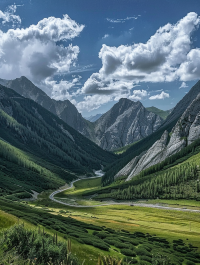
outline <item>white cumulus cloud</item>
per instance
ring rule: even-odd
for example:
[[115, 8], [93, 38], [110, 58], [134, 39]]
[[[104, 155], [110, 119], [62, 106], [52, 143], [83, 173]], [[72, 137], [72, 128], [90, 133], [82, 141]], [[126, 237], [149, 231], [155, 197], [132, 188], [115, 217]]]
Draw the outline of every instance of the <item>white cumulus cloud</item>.
[[93, 110], [97, 109], [102, 105], [107, 103], [114, 99], [112, 95], [87, 95], [89, 96], [85, 96], [83, 101], [79, 102], [75, 104], [77, 108], [80, 112], [84, 111], [88, 111], [89, 112]]
[[155, 100], [158, 99], [156, 100], [162, 99], [169, 98], [169, 94], [164, 92], [163, 90], [161, 93], [153, 96], [149, 97], [150, 100]]
[[177, 75], [180, 76], [180, 80], [183, 81], [189, 81], [193, 80], [198, 79], [200, 78], [200, 49], [196, 48], [197, 49], [192, 49], [187, 55], [187, 59], [182, 63], [177, 71]]
[[[69, 81], [63, 80], [62, 80], [59, 82], [56, 81], [51, 79], [52, 78], [47, 78], [43, 83], [41, 88], [50, 90], [51, 92], [51, 97], [56, 100], [65, 100], [67, 99], [72, 101], [72, 102], [74, 101], [73, 97], [77, 95], [75, 94], [78, 92], [69, 90], [80, 84], [80, 79], [83, 77], [79, 76], [73, 76], [73, 79]], [[74, 103], [76, 104], [76, 100]]]
[[[195, 29], [200, 25], [200, 19], [196, 13], [190, 13], [174, 25], [168, 24], [158, 29], [156, 33], [145, 43], [134, 44], [130, 46], [124, 45], [117, 47], [110, 47], [104, 44], [100, 50], [99, 57], [102, 61], [102, 67], [99, 72], [102, 79], [131, 80], [137, 82], [155, 82], [172, 81], [176, 79], [179, 75], [177, 70], [181, 64], [190, 60], [194, 57], [194, 52], [190, 52], [191, 48], [191, 35]], [[195, 50], [195, 55], [199, 54], [199, 50]]]
[[[45, 18], [37, 23], [36, 25], [31, 25], [26, 28], [9, 29], [6, 33], [0, 30], [0, 68], [1, 78], [12, 79], [24, 75], [36, 84], [45, 89], [50, 95], [53, 89], [53, 96], [55, 96], [54, 87], [58, 85], [53, 80], [53, 76], [69, 72], [71, 66], [74, 66], [79, 53], [79, 47], [71, 44], [66, 45], [65, 42], [71, 40], [79, 35], [83, 29], [85, 25], [80, 25], [69, 17], [68, 15], [64, 15], [63, 18], [57, 18], [53, 17]], [[63, 90], [63, 81], [60, 85], [62, 92]], [[58, 41], [62, 41], [63, 44], [58, 44]], [[50, 88], [50, 84], [52, 84], [52, 88]]]
[[149, 95], [148, 94], [146, 90], [133, 90], [132, 95], [131, 94], [128, 98], [132, 100], [141, 100], [145, 97]]
[[[93, 73], [85, 83], [82, 89], [82, 94], [102, 95], [106, 95], [118, 97], [124, 93], [128, 98], [135, 100], [142, 98], [138, 95], [130, 94], [131, 89], [137, 84], [144, 82], [170, 82], [176, 80], [186, 81], [200, 78], [200, 48], [192, 49], [192, 33], [199, 28], [200, 21], [200, 17], [194, 12], [189, 13], [175, 24], [171, 24], [169, 23], [158, 29], [152, 37], [145, 43], [141, 43], [130, 45], [122, 45], [118, 47], [111, 47], [103, 44], [98, 56], [102, 61], [102, 66], [98, 73]], [[149, 97], [151, 99], [163, 99], [169, 97], [168, 93], [162, 92], [161, 94]], [[115, 23], [120, 20], [115, 21], [110, 19], [107, 21]]]

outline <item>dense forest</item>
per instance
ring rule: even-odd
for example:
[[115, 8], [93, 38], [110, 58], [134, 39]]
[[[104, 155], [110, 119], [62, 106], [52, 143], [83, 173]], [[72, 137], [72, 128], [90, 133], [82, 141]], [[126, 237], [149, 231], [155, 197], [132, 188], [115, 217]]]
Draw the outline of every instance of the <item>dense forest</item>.
[[102, 187], [102, 189], [97, 191], [89, 192], [85, 193], [85, 195], [93, 195], [91, 194], [96, 193], [100, 194], [96, 198], [97, 200], [107, 198], [111, 198], [119, 200], [151, 199], [163, 198], [164, 199], [193, 199], [200, 200], [199, 168], [200, 148], [200, 141], [198, 138], [197, 140], [177, 153], [162, 162], [142, 171], [142, 172], [129, 181], [124, 181], [128, 176], [123, 176], [115, 180], [111, 185]]
[[1, 86], [1, 93], [0, 102], [1, 105], [0, 110], [0, 137], [17, 147], [23, 150], [27, 150], [36, 155], [64, 168], [80, 174], [90, 172], [94, 169], [100, 169], [101, 165], [105, 166], [115, 160], [115, 155], [103, 150], [94, 143], [83, 136], [65, 123], [60, 119], [30, 99], [25, 99], [9, 89]]
[[80, 134], [57, 117], [33, 101], [22, 97], [11, 89], [0, 86], [0, 192], [0, 196], [4, 196], [13, 200], [23, 199], [31, 197], [32, 191], [41, 192], [42, 190], [55, 189], [76, 178], [79, 174], [94, 175], [93, 171], [100, 169], [113, 161], [117, 158], [114, 154], [104, 151], [94, 143]]

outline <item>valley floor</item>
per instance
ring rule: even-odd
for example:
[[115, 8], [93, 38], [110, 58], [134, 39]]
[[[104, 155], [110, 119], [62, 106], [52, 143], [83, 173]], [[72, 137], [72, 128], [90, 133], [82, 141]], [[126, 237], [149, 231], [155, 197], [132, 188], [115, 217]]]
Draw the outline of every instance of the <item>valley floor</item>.
[[[79, 179], [72, 182], [66, 187], [53, 192], [49, 197], [52, 200], [63, 205], [78, 208], [99, 207], [103, 206], [116, 205], [121, 205], [136, 206], [141, 207], [154, 208], [168, 210], [174, 210], [186, 212], [195, 212], [200, 213], [200, 202], [195, 201], [181, 200], [159, 200], [161, 199], [153, 200], [145, 200], [134, 202], [136, 201], [129, 201], [117, 202], [113, 200], [101, 201], [92, 200], [92, 196], [86, 199], [81, 197], [82, 192], [89, 189], [86, 187], [82, 187], [84, 182], [89, 184], [91, 181], [91, 179], [95, 179], [99, 185], [98, 179], [94, 177], [95, 178], [89, 178]], [[82, 188], [76, 189], [77, 186]], [[76, 186], [73, 185], [76, 184]], [[91, 188], [91, 186], [88, 187]]]
[[[151, 235], [164, 238], [168, 240], [172, 244], [173, 240], [182, 239], [186, 244], [190, 243], [200, 249], [200, 202], [196, 201], [180, 200], [151, 200], [134, 203], [134, 208], [132, 202], [113, 204], [113, 202], [108, 202], [107, 205], [95, 205], [103, 202], [98, 202], [82, 197], [82, 193], [88, 190], [95, 189], [100, 186], [101, 178], [83, 179], [73, 183], [75, 185], [69, 185], [67, 189], [56, 194], [55, 201], [51, 200], [53, 196], [50, 196], [51, 192], [44, 192], [39, 195], [36, 201], [26, 202], [34, 209], [41, 209], [54, 216], [70, 217], [77, 221], [81, 221], [88, 224], [113, 229], [120, 233], [124, 230], [128, 231], [132, 233], [137, 232], [149, 233]], [[81, 261], [85, 260], [85, 264], [90, 265], [96, 265], [99, 256], [108, 255], [119, 258], [124, 257], [120, 252], [116, 252], [115, 248], [111, 248], [108, 252], [89, 245], [83, 244], [72, 238], [72, 251]], [[0, 211], [0, 229], [10, 226], [18, 222], [17, 218]], [[60, 240], [64, 240], [61, 233]], [[53, 233], [50, 229], [48, 232]], [[62, 201], [62, 204], [57, 201]], [[92, 233], [89, 228], [88, 231]]]

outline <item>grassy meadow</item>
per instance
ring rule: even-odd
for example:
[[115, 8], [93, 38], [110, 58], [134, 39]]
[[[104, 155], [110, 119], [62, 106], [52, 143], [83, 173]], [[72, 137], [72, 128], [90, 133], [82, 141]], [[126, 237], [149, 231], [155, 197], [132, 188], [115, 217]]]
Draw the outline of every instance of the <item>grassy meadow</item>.
[[[27, 207], [34, 210], [35, 213], [42, 211], [49, 221], [49, 216], [53, 216], [54, 219], [59, 218], [69, 218], [88, 225], [87, 230], [87, 236], [93, 240], [93, 237], [98, 238], [102, 232], [103, 236], [106, 232], [106, 238], [100, 238], [100, 241], [109, 244], [109, 249], [105, 250], [87, 243], [81, 240], [85, 238], [76, 238], [73, 233], [66, 234], [63, 230], [54, 230], [58, 228], [51, 226], [45, 226], [45, 223], [40, 223], [33, 225], [25, 220], [25, 226], [32, 229], [39, 225], [52, 235], [57, 231], [59, 240], [63, 242], [71, 238], [72, 246], [72, 252], [82, 263], [85, 259], [85, 264], [90, 265], [96, 265], [99, 256], [109, 256], [121, 259], [127, 256], [121, 252], [125, 251], [112, 243], [111, 237], [116, 241], [125, 238], [127, 242], [131, 241], [133, 237], [138, 242], [136, 246], [132, 246], [131, 253], [133, 253], [135, 262], [140, 262], [141, 256], [137, 253], [143, 246], [147, 249], [152, 248], [151, 252], [154, 256], [155, 250], [162, 254], [171, 258], [177, 264], [200, 264], [200, 263], [187, 263], [187, 256], [181, 257], [182, 253], [176, 251], [174, 242], [179, 242], [181, 239], [186, 246], [192, 245], [200, 250], [200, 213], [190, 212], [184, 212], [173, 210], [166, 210], [153, 208], [125, 205], [111, 205], [95, 207], [73, 207], [67, 206], [54, 202], [49, 199], [50, 192], [43, 192], [38, 196], [38, 200], [29, 202], [25, 204], [20, 203], [23, 207]], [[84, 179], [74, 183], [74, 187], [58, 194], [57, 199], [66, 198], [67, 201], [70, 198], [85, 205], [86, 201], [90, 205], [95, 202], [82, 196], [85, 191], [100, 188], [101, 178], [95, 178], [90, 180]], [[142, 202], [154, 204], [158, 203], [162, 205], [168, 205], [172, 207], [200, 209], [200, 202], [185, 200], [149, 200]], [[0, 229], [9, 227], [18, 222], [17, 218], [13, 215], [0, 211]], [[134, 237], [138, 233], [142, 233], [145, 235], [150, 235], [150, 239], [162, 239], [170, 243], [166, 244], [154, 241], [149, 242], [146, 237]], [[97, 227], [103, 231], [96, 231], [93, 227]], [[147, 261], [140, 264], [152, 264]], [[23, 217], [18, 221], [24, 222]], [[118, 244], [127, 244], [120, 241]]]
[[[132, 233], [141, 232], [167, 239], [171, 244], [175, 240], [181, 239], [186, 243], [190, 243], [200, 249], [200, 213], [190, 212], [185, 212], [174, 210], [168, 210], [144, 207], [124, 205], [112, 205], [96, 207], [72, 207], [66, 206], [53, 202], [48, 199], [49, 193], [45, 193], [39, 196], [39, 203], [37, 202], [32, 203], [32, 206], [39, 208], [45, 207], [54, 215], [61, 215], [64, 217], [71, 217], [79, 221], [97, 226], [109, 228], [119, 232], [123, 229]], [[93, 265], [99, 255], [110, 255], [114, 257], [123, 257], [113, 246], [109, 252], [95, 249], [95, 247], [81, 244], [75, 240], [73, 240], [73, 246], [76, 253], [82, 260], [85, 256], [89, 265]], [[100, 178], [95, 179], [87, 180], [81, 180], [75, 183], [74, 187], [59, 194], [58, 193], [57, 199], [73, 197], [78, 202], [88, 201], [82, 197], [82, 193], [88, 189], [97, 189], [99, 184]], [[200, 209], [200, 202], [189, 200], [147, 200], [149, 201], [142, 201], [146, 203], [165, 205], [177, 208], [183, 208]]]

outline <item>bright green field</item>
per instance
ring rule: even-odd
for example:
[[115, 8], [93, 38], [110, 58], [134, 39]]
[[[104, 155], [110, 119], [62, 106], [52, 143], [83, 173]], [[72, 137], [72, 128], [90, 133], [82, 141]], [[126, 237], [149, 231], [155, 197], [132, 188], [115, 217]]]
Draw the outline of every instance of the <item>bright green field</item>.
[[73, 198], [78, 198], [82, 197], [82, 193], [86, 191], [91, 191], [93, 189], [97, 189], [101, 184], [101, 178], [92, 178], [90, 179], [83, 179], [79, 181], [74, 183], [74, 187], [68, 190], [66, 190], [60, 193], [59, 193], [54, 197], [65, 198], [70, 198], [75, 197]]
[[[171, 243], [174, 239], [182, 239], [200, 248], [200, 213], [194, 213], [171, 210], [164, 210], [160, 209], [120, 205], [112, 205], [106, 206], [81, 208], [69, 207], [53, 202], [48, 198], [49, 193], [45, 192], [39, 196], [38, 201], [29, 203], [32, 207], [47, 209], [51, 214], [56, 215], [69, 216], [75, 219], [91, 224], [108, 227], [118, 231], [122, 229], [132, 232], [138, 231], [155, 235], [165, 238]], [[85, 264], [90, 265], [96, 265], [99, 255], [110, 255], [116, 257], [122, 257], [120, 253], [118, 253], [111, 248], [109, 252], [103, 251], [92, 246], [82, 244], [72, 239], [72, 252], [78, 256], [81, 261], [85, 260]], [[79, 197], [81, 201], [82, 192], [89, 189], [96, 189], [100, 184], [101, 178], [95, 178], [97, 179], [85, 180], [81, 180], [75, 183], [75, 187], [59, 194], [61, 198], [68, 197], [74, 198]], [[149, 200], [144, 203], [159, 203], [171, 205], [173, 207], [183, 207], [187, 206], [187, 208], [198, 207], [200, 208], [200, 202], [183, 200], [179, 201], [167, 200]], [[12, 225], [17, 222], [17, 218], [7, 214], [0, 212], [0, 227], [4, 228]], [[61, 233], [59, 239], [64, 240]], [[49, 234], [55, 232], [49, 230]]]
[[[57, 215], [61, 209], [67, 210], [66, 214], [62, 213], [62, 215], [70, 216], [74, 218], [85, 222], [108, 227], [118, 230], [123, 229], [130, 231], [139, 231], [165, 237], [170, 241], [174, 239], [182, 238], [184, 240], [189, 239], [190, 242], [199, 247], [200, 247], [200, 213], [190, 212], [184, 212], [173, 210], [167, 210], [134, 206], [134, 207], [126, 205], [111, 205], [98, 207], [78, 208], [64, 206], [59, 205], [59, 209], [55, 205], [50, 209]], [[75, 183], [75, 187], [59, 194], [58, 195], [63, 198], [80, 198], [83, 191], [87, 190], [89, 184], [91, 189], [96, 188], [100, 179], [82, 180]], [[166, 204], [172, 207], [182, 207], [187, 206], [187, 208], [191, 208], [200, 209], [200, 202], [183, 200], [149, 200], [144, 203], [153, 203]], [[90, 205], [93, 204], [91, 200]]]
[[6, 228], [7, 228], [15, 224], [16, 222], [17, 224], [17, 218], [13, 216], [2, 211], [0, 211], [0, 230]]

